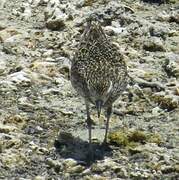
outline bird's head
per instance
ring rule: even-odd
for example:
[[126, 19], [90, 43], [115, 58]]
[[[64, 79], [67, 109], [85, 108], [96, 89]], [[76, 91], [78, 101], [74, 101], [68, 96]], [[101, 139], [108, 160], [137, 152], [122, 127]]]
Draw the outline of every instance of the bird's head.
[[88, 41], [98, 40], [102, 39], [106, 39], [105, 33], [104, 32], [101, 26], [101, 24], [97, 18], [93, 16], [90, 16], [87, 20], [87, 26], [86, 26], [83, 34], [83, 38]]

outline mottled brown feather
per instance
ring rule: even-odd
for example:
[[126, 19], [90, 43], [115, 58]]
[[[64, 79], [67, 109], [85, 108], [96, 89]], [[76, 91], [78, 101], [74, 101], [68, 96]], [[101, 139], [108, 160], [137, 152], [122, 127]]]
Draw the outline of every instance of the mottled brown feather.
[[126, 88], [127, 82], [128, 81], [127, 68], [124, 59], [122, 55], [119, 51], [117, 47], [108, 40], [101, 26], [97, 21], [89, 23], [84, 32], [80, 43], [77, 51], [73, 60], [71, 70], [71, 81], [73, 86], [81, 96], [85, 98], [85, 100], [90, 102], [94, 104], [96, 100], [100, 99], [104, 102], [103, 106], [109, 106], [120, 96], [122, 91]]

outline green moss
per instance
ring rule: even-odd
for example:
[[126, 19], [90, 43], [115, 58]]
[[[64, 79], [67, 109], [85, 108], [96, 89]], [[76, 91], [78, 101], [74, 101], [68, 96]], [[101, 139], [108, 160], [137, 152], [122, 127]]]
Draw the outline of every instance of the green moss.
[[93, 0], [86, 0], [84, 4], [84, 6], [92, 6], [95, 1]]
[[128, 151], [132, 154], [140, 153], [142, 151], [137, 148], [140, 144], [141, 143], [131, 142], [130, 142], [127, 147]]
[[130, 132], [128, 136], [129, 141], [138, 142], [142, 142], [146, 141], [147, 137], [148, 136], [144, 133], [146, 132], [136, 130], [131, 132]]
[[160, 135], [158, 134], [150, 134], [149, 136], [148, 134], [147, 142], [152, 143], [157, 143], [155, 144], [160, 145], [162, 143], [162, 139]]
[[177, 3], [178, 0], [169, 0], [169, 3], [173, 3], [173, 4]]
[[140, 146], [140, 143], [134, 142], [129, 142], [128, 145], [129, 148], [133, 149], [137, 147], [139, 144]]
[[155, 133], [156, 134], [145, 132], [146, 131], [134, 130], [130, 130], [126, 129], [122, 131], [116, 131], [109, 133], [108, 138], [110, 143], [112, 143], [117, 144], [117, 145], [126, 147], [130, 149], [134, 149], [135, 148], [139, 145], [149, 143], [156, 143], [158, 145], [162, 143], [162, 139], [160, 135]]
[[[95, 0], [85, 0], [83, 7], [84, 6], [94, 6], [92, 5], [98, 1]], [[100, 4], [106, 4], [108, 2], [105, 0], [101, 0], [99, 1], [98, 2]]]
[[179, 164], [177, 164], [173, 167], [175, 168], [175, 172], [179, 173]]
[[110, 132], [108, 137], [111, 143], [116, 143], [118, 145], [128, 146], [132, 147], [137, 145], [136, 144], [139, 142], [142, 143], [140, 142], [145, 142], [147, 138], [147, 134], [146, 136], [145, 132], [136, 130], [135, 131], [131, 131], [123, 130], [125, 131], [120, 132], [122, 131], [116, 131], [111, 133]]
[[159, 104], [161, 108], [165, 109], [172, 110], [178, 107], [178, 102], [173, 100], [173, 98], [162, 95], [154, 94], [151, 98], [153, 101]]
[[116, 143], [114, 144], [125, 146], [129, 143], [128, 140], [127, 134], [124, 132], [116, 131], [108, 134], [110, 135], [108, 136], [109, 140], [111, 143]]
[[161, 169], [162, 163], [154, 162], [156, 163], [152, 162], [149, 162], [148, 164], [148, 168], [149, 168], [156, 171], [160, 171]]

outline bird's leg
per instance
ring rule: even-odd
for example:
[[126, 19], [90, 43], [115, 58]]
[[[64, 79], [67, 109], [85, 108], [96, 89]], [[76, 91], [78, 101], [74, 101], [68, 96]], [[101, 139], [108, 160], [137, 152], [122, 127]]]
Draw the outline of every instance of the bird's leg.
[[103, 143], [104, 144], [108, 143], [107, 142], [107, 138], [109, 126], [109, 122], [112, 112], [112, 105], [108, 107], [107, 106], [106, 117], [107, 119], [106, 124], [105, 135]]
[[89, 143], [91, 146], [91, 138], [92, 126], [92, 122], [93, 122], [90, 116], [89, 103], [87, 102], [85, 102], [86, 106], [87, 116], [87, 120], [86, 120], [89, 133]]
[[88, 160], [90, 161], [94, 159], [93, 149], [92, 144], [92, 139], [91, 141], [92, 137], [91, 138], [92, 130], [92, 126], [93, 122], [90, 116], [89, 103], [88, 102], [84, 102], [86, 103], [87, 119], [88, 120], [86, 120], [89, 133], [89, 150], [88, 154], [89, 152], [88, 156]]

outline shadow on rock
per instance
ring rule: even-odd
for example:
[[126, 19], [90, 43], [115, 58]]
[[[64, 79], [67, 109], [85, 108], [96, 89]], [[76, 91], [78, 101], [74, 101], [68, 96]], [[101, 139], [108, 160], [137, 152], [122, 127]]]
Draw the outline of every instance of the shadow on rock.
[[169, 3], [169, 0], [140, 0], [147, 3], [156, 3], [160, 5], [161, 4], [165, 3]]
[[104, 159], [104, 156], [110, 156], [112, 151], [112, 149], [106, 145], [103, 145], [99, 143], [92, 143], [92, 151], [90, 151], [89, 144], [88, 142], [81, 139], [77, 137], [72, 136], [72, 134], [71, 133], [61, 132], [58, 137], [54, 144], [56, 151], [61, 157], [66, 158], [72, 158], [76, 160], [80, 163], [84, 165], [88, 165], [89, 166], [95, 162], [96, 160], [100, 160]]

